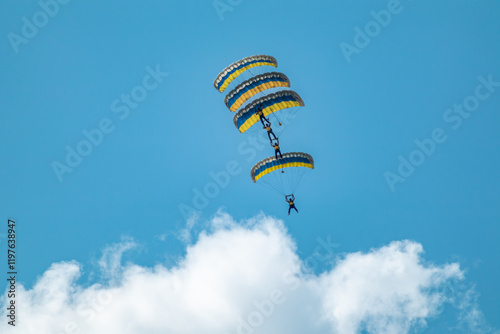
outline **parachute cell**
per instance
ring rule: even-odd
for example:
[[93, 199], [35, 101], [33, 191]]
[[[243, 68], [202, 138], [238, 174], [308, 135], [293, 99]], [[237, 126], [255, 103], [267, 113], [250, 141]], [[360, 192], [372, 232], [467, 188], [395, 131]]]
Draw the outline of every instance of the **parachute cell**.
[[245, 71], [251, 68], [259, 66], [270, 66], [277, 67], [277, 62], [275, 58], [270, 56], [262, 55], [253, 56], [247, 57], [232, 64], [225, 68], [217, 77], [214, 82], [214, 86], [219, 92], [223, 92], [229, 85], [232, 81]]
[[233, 122], [240, 132], [243, 133], [249, 129], [253, 125], [259, 121], [259, 117], [257, 113], [258, 106], [262, 106], [262, 111], [265, 117], [267, 116], [281, 110], [288, 108], [303, 106], [305, 105], [302, 99], [296, 92], [288, 90], [270, 94], [254, 101], [239, 111], [233, 118]]
[[237, 110], [244, 103], [258, 93], [268, 89], [282, 87], [290, 87], [290, 81], [284, 74], [275, 72], [258, 75], [240, 84], [226, 96], [225, 101], [226, 106], [233, 112]]

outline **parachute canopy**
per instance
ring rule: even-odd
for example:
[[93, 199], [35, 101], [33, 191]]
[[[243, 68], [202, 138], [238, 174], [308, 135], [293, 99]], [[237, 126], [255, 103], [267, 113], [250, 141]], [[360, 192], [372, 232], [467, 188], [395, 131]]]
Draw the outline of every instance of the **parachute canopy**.
[[305, 105], [302, 99], [296, 92], [289, 90], [285, 90], [267, 95], [254, 101], [239, 111], [233, 118], [233, 122], [240, 132], [243, 133], [249, 129], [253, 125], [259, 121], [259, 117], [257, 114], [257, 108], [261, 105], [264, 116], [267, 116], [278, 111], [288, 108], [296, 107]]
[[280, 87], [290, 87], [290, 81], [284, 74], [276, 72], [271, 72], [255, 76], [244, 82], [239, 85], [226, 96], [225, 101], [226, 106], [232, 111], [236, 111], [239, 107], [256, 94], [268, 89]]
[[263, 160], [256, 164], [251, 170], [251, 176], [254, 183], [262, 177], [276, 170], [291, 167], [305, 167], [309, 168], [314, 169], [314, 161], [311, 155], [306, 153], [298, 152], [292, 152], [283, 154], [283, 158], [276, 160], [276, 157], [270, 157]]
[[310, 169], [314, 169], [314, 160], [310, 154], [299, 152], [294, 152], [290, 153], [284, 153], [282, 158], [277, 160], [274, 156], [265, 159], [256, 164], [251, 170], [251, 177], [254, 183], [258, 181], [264, 185], [274, 189], [283, 195], [293, 194], [300, 183], [307, 174]]
[[225, 68], [217, 77], [214, 82], [214, 86], [218, 91], [223, 92], [227, 88], [230, 83], [242, 73], [247, 70], [254, 67], [261, 66], [270, 66], [277, 67], [277, 62], [275, 58], [270, 56], [262, 55], [253, 56], [247, 57], [232, 64]]

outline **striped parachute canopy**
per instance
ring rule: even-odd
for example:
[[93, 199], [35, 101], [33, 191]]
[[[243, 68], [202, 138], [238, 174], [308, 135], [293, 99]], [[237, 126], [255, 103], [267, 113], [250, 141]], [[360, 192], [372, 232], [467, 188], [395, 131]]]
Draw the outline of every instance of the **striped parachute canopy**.
[[262, 55], [258, 55], [247, 57], [232, 64], [225, 68], [217, 77], [214, 82], [214, 86], [219, 92], [223, 92], [229, 85], [233, 80], [237, 78], [240, 74], [249, 69], [254, 67], [263, 66], [270, 66], [277, 67], [277, 62], [275, 58], [270, 56]]
[[281, 111], [288, 108], [303, 106], [305, 105], [302, 99], [296, 92], [289, 90], [285, 90], [274, 93], [265, 96], [252, 102], [235, 114], [233, 121], [235, 125], [241, 133], [243, 133], [248, 130], [251, 126], [260, 121], [257, 111], [260, 105], [262, 108], [262, 112], [266, 117], [274, 113], [277, 118], [283, 116]]
[[283, 195], [293, 194], [300, 183], [310, 170], [308, 169], [314, 169], [314, 160], [310, 154], [299, 152], [294, 152], [290, 153], [284, 153], [282, 158], [276, 160], [275, 156], [264, 159], [251, 168], [251, 177], [254, 183], [258, 181], [261, 183], [274, 189]]
[[262, 91], [273, 88], [286, 87], [290, 87], [290, 81], [284, 74], [276, 72], [269, 72], [271, 73], [266, 73], [255, 76], [244, 82], [239, 85], [226, 96], [225, 101], [226, 106], [233, 112], [234, 112], [249, 99]]

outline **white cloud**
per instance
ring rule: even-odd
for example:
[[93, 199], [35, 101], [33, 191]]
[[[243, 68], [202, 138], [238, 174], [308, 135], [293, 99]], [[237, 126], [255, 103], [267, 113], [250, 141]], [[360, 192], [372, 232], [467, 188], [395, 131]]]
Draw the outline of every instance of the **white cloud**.
[[103, 277], [109, 280], [118, 279], [120, 276], [123, 269], [121, 262], [122, 254], [138, 246], [130, 237], [123, 237], [121, 242], [105, 248], [102, 256], [98, 263], [99, 266], [102, 273]]
[[423, 250], [420, 244], [408, 241], [394, 242], [387, 246], [374, 250], [367, 254], [357, 253], [347, 255], [345, 259], [339, 262], [332, 271], [323, 275], [319, 280], [319, 290], [324, 293], [323, 313], [326, 319], [330, 320], [337, 333], [358, 333], [362, 326], [371, 333], [379, 333], [396, 334], [408, 332], [412, 325], [424, 325], [426, 319], [437, 313], [438, 307], [446, 301], [444, 296], [435, 289], [452, 278], [461, 279], [463, 276], [458, 264], [450, 264], [439, 267], [422, 265], [420, 257]]
[[458, 317], [459, 323], [457, 329], [467, 328], [467, 332], [471, 334], [500, 334], [500, 330], [496, 330], [488, 325], [485, 320], [484, 315], [479, 308], [478, 301], [479, 295], [473, 286], [465, 291], [461, 291], [454, 293], [458, 303], [459, 316]]
[[157, 235], [154, 237], [161, 241], [164, 242], [167, 238], [168, 234], [166, 233], [164, 233], [160, 235]]
[[18, 285], [18, 318], [15, 329], [6, 324], [5, 297], [2, 303], [1, 333], [34, 333], [38, 334], [85, 333], [125, 334], [130, 333], [208, 334], [297, 333], [359, 333], [363, 330], [370, 333], [406, 333], [425, 324], [427, 319], [436, 315], [447, 301], [440, 289], [464, 277], [457, 263], [433, 266], [422, 261], [422, 245], [409, 241], [395, 242], [367, 253], [355, 253], [344, 256], [329, 271], [317, 276], [306, 272], [297, 254], [296, 246], [281, 221], [263, 215], [242, 223], [235, 223], [228, 214], [220, 213], [212, 221], [211, 227], [198, 235], [196, 242], [188, 246], [186, 255], [178, 265], [170, 269], [162, 265], [151, 268], [131, 264], [121, 265], [121, 254], [135, 245], [131, 239], [106, 249], [100, 262], [104, 275], [102, 283], [85, 288], [76, 282], [83, 269], [77, 262], [63, 262], [52, 265], [30, 290]]
[[190, 244], [192, 241], [192, 232], [195, 225], [199, 218], [199, 214], [192, 214], [187, 220], [185, 228], [181, 229], [179, 233], [178, 234], [178, 239], [187, 244]]

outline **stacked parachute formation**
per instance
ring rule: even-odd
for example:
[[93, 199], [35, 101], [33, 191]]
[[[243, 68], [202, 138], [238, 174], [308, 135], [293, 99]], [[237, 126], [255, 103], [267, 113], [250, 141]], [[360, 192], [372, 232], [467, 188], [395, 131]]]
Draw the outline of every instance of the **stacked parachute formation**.
[[[296, 92], [286, 89], [291, 87], [290, 81], [285, 74], [277, 72], [270, 72], [254, 75], [250, 69], [254, 68], [261, 69], [265, 66], [278, 67], [276, 58], [265, 55], [257, 55], [244, 58], [226, 67], [217, 77], [214, 82], [214, 86], [221, 94], [234, 82], [239, 83], [226, 96], [224, 102], [228, 109], [234, 113], [233, 122], [240, 133], [244, 133], [252, 129], [259, 129], [260, 125], [264, 130], [255, 130], [261, 133], [265, 130], [275, 154], [259, 162], [252, 167], [250, 175], [254, 183], [258, 182], [273, 188], [284, 196], [289, 205], [288, 214], [292, 208], [298, 212], [294, 204], [295, 198], [294, 194], [297, 187], [310, 170], [314, 168], [314, 160], [309, 154], [300, 152], [281, 153], [281, 148], [278, 137], [271, 126], [277, 122], [279, 127], [283, 126], [281, 119], [289, 119], [299, 107], [304, 107], [304, 102]], [[273, 116], [273, 123], [269, 120]]]

